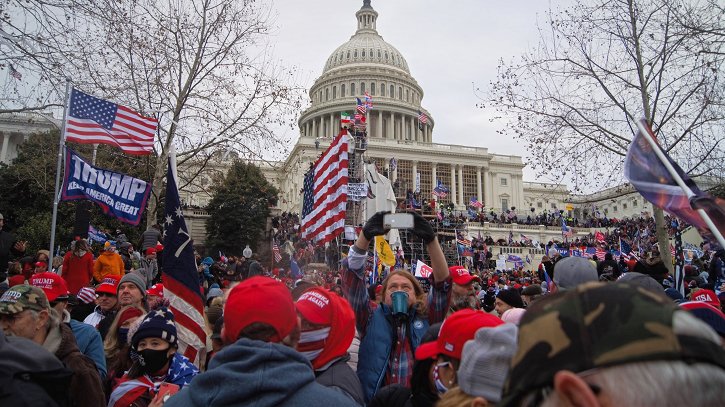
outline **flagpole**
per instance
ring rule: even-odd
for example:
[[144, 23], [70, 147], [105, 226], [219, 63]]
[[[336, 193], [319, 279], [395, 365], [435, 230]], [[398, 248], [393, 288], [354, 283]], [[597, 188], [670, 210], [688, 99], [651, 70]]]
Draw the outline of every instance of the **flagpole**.
[[60, 177], [64, 152], [64, 145], [67, 122], [67, 114], [69, 106], [69, 100], [71, 81], [71, 77], [66, 77], [66, 91], [64, 101], [63, 125], [60, 137], [57, 166], [54, 195], [54, 199], [52, 215], [51, 233], [50, 240], [50, 253], [53, 253], [53, 250], [55, 242], [55, 235], [57, 216], [57, 211], [59, 199], [59, 191]]
[[[635, 121], [639, 130], [644, 136], [661, 162], [667, 169], [670, 174], [685, 193], [688, 198], [688, 200], [694, 196], [695, 196], [694, 192], [689, 188], [671, 164], [647, 130], [640, 121]], [[721, 233], [714, 224], [707, 213], [702, 209], [697, 209], [697, 211], [708, 226], [711, 231], [718, 241], [721, 247], [725, 248], [725, 239]]]

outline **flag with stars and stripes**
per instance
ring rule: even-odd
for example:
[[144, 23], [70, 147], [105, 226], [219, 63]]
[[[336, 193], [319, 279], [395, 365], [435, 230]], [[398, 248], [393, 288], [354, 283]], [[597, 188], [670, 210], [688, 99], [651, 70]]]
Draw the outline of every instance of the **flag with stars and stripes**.
[[158, 123], [157, 119], [145, 117], [126, 107], [94, 97], [72, 88], [66, 124], [66, 140], [84, 144], [91, 144], [98, 143], [116, 146], [126, 153], [133, 155], [150, 155], [153, 148], [155, 135]]
[[358, 112], [363, 115], [366, 113], [366, 104], [363, 104], [361, 100], [358, 97], [357, 99], [357, 105], [356, 107]]
[[475, 198], [473, 197], [471, 197], [469, 206], [473, 207], [482, 208], [484, 205]]
[[419, 110], [418, 113], [418, 118], [421, 123], [427, 123], [427, 116]]
[[448, 195], [446, 194], [450, 192], [450, 189], [443, 184], [440, 180], [437, 180], [437, 186], [433, 189], [432, 194], [433, 195], [440, 197], [445, 197]]
[[274, 240], [274, 238], [272, 244], [273, 242], [272, 250], [274, 257], [276, 263], [278, 263], [282, 260], [282, 256], [281, 254], [278, 246]]
[[348, 175], [348, 134], [344, 131], [334, 139], [330, 146], [314, 164], [312, 169], [305, 175], [303, 187], [303, 203], [301, 219], [302, 238], [323, 244], [335, 239], [344, 231], [346, 210]]
[[192, 239], [187, 228], [181, 207], [175, 175], [175, 155], [172, 151], [169, 157], [165, 202], [163, 269], [164, 297], [170, 301], [170, 308], [174, 314], [176, 322], [178, 341], [178, 351], [198, 367], [202, 366], [206, 359], [206, 337], [203, 314], [205, 300], [201, 292], [196, 264]]
[[10, 64], [9, 67], [9, 74], [13, 77], [18, 80], [22, 80], [22, 74], [18, 71], [16, 70], [12, 64]]
[[632, 255], [632, 250], [630, 245], [625, 241], [620, 238], [620, 252], [623, 257], [624, 257], [625, 261], [629, 261]]
[[365, 93], [365, 108], [368, 109], [373, 109], [373, 99], [366, 91]]

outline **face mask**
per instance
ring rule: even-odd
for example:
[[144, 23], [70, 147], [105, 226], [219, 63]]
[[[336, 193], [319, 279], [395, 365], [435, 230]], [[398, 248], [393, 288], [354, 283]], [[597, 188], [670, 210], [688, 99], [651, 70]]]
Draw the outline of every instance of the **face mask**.
[[126, 344], [127, 342], [127, 337], [129, 330], [129, 328], [119, 328], [118, 337], [119, 340], [121, 344]]
[[165, 348], [167, 349], [160, 350], [146, 349], [137, 352], [138, 354], [138, 360], [141, 365], [144, 372], [148, 374], [153, 374], [158, 372], [165, 366], [169, 359], [167, 354], [170, 347]]
[[445, 392], [449, 390], [440, 380], [439, 371], [439, 366], [446, 366], [450, 363], [446, 362], [445, 362], [440, 364], [436, 364], [434, 368], [434, 377], [435, 381], [436, 389], [440, 395], [444, 394]]
[[303, 355], [310, 361], [312, 361], [318, 357], [323, 351], [325, 343], [330, 331], [330, 327], [319, 329], [300, 332], [300, 339], [298, 344], [297, 351]]

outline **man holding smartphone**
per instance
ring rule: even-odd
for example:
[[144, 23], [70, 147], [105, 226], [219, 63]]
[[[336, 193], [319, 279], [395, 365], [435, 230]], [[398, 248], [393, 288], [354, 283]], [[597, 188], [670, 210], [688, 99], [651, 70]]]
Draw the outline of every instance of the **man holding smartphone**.
[[[426, 296], [415, 277], [407, 271], [397, 270], [391, 272], [382, 285], [382, 303], [371, 303], [365, 284], [365, 263], [369, 244], [377, 236], [385, 235], [389, 230], [384, 223], [386, 212], [378, 212], [367, 221], [355, 244], [343, 262], [343, 288], [355, 313], [356, 326], [361, 336], [357, 373], [363, 388], [366, 403], [370, 402], [375, 393], [383, 386], [396, 383], [409, 387], [415, 350], [431, 324], [443, 321], [450, 306], [452, 282], [446, 261], [435, 232], [429, 222], [418, 213], [411, 213], [413, 221], [410, 231], [423, 240], [430, 256], [433, 272], [431, 276], [431, 288]], [[393, 305], [393, 293], [397, 299]]]

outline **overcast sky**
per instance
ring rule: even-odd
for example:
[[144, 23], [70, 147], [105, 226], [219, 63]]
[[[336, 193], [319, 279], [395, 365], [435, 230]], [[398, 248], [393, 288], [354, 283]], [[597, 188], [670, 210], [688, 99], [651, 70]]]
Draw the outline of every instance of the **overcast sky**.
[[[538, 45], [539, 38], [537, 22], [544, 23], [546, 9], [562, 4], [569, 4], [569, 0], [556, 0], [551, 2], [530, 0], [508, 1], [461, 0], [453, 1], [415, 0], [372, 0], [371, 4], [378, 13], [377, 31], [385, 40], [398, 49], [407, 60], [412, 75], [424, 91], [423, 105], [435, 120], [433, 142], [487, 147], [490, 153], [527, 156], [524, 145], [510, 138], [501, 137], [496, 131], [504, 128], [501, 122], [490, 122], [491, 111], [475, 107], [480, 101], [473, 92], [475, 87], [485, 88], [496, 76], [500, 58], [508, 62], [514, 57], [519, 57], [527, 47]], [[276, 23], [278, 30], [273, 38], [274, 54], [286, 64], [299, 66], [306, 74], [306, 88], [310, 87], [321, 73], [325, 61], [336, 48], [349, 40], [356, 30], [355, 12], [361, 8], [363, 0], [274, 0], [273, 7], [278, 14]], [[527, 168], [523, 171], [525, 181], [535, 181], [533, 172]]]

